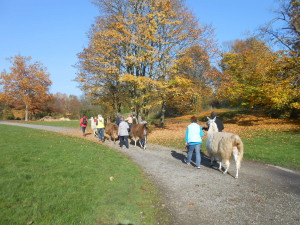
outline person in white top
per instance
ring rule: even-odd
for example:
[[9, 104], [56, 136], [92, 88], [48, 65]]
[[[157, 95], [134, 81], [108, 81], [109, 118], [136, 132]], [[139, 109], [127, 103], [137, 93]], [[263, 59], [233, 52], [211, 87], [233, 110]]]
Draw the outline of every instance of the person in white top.
[[121, 121], [118, 128], [118, 133], [120, 141], [119, 144], [122, 149], [123, 145], [125, 145], [128, 150], [129, 147], [128, 139], [129, 137], [129, 126], [127, 122], [125, 120], [124, 122], [124, 117], [120, 117], [120, 121]]

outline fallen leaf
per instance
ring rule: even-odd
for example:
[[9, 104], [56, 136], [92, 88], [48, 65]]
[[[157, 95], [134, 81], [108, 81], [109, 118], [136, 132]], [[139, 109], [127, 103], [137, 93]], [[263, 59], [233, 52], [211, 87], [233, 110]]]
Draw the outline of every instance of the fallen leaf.
[[195, 203], [190, 202], [189, 204], [188, 202], [188, 205], [193, 206], [197, 204]]

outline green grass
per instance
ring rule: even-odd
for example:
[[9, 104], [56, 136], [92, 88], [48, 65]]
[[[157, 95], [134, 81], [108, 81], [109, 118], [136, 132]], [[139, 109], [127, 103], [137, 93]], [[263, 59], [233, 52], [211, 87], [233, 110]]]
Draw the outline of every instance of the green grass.
[[[101, 145], [79, 138], [73, 138], [49, 132], [20, 127], [0, 125], [0, 177], [0, 218], [1, 224], [10, 225], [27, 224], [33, 222], [33, 224], [57, 225], [66, 224], [148, 224], [167, 223], [166, 213], [161, 209], [156, 189], [143, 175], [141, 169], [124, 156], [117, 152]], [[110, 177], [115, 178], [111, 182]]]
[[248, 159], [272, 164], [294, 169], [300, 169], [300, 131], [286, 131], [264, 130], [266, 131], [254, 132], [251, 134], [251, 138], [242, 138], [245, 146], [244, 155], [244, 159]]

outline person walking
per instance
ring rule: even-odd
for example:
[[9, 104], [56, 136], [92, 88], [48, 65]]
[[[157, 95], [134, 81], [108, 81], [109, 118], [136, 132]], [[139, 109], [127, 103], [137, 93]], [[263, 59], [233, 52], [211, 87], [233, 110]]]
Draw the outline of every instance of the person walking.
[[202, 138], [200, 138], [204, 136], [204, 133], [201, 126], [197, 123], [197, 118], [194, 116], [192, 116], [191, 119], [191, 124], [188, 125], [186, 131], [185, 142], [185, 146], [187, 146], [188, 151], [187, 156], [188, 157], [184, 159], [184, 162], [189, 165], [191, 162], [192, 157], [194, 150], [196, 153], [196, 166], [199, 170], [201, 167], [201, 161], [200, 146], [202, 142]]
[[102, 115], [99, 114], [97, 119], [96, 126], [98, 134], [99, 141], [105, 142], [104, 141], [104, 127], [105, 129], [104, 118], [103, 119]]
[[84, 132], [86, 132], [86, 128], [88, 124], [88, 121], [85, 115], [80, 119], [80, 127], [82, 131], [84, 137], [85, 135], [86, 137], [86, 133]]
[[118, 128], [118, 133], [120, 141], [119, 144], [122, 149], [123, 145], [125, 145], [128, 150], [129, 146], [128, 140], [129, 134], [128, 129], [129, 131], [129, 126], [127, 122], [124, 119], [124, 117], [120, 117], [120, 121], [121, 121]]

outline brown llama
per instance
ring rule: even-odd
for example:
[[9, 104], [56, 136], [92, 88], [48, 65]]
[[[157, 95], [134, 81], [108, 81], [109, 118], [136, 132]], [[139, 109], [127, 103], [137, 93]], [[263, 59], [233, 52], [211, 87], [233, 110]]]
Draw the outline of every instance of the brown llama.
[[137, 124], [137, 122], [136, 118], [133, 118], [133, 120], [130, 132], [129, 134], [131, 139], [133, 139], [135, 143], [135, 147], [136, 145], [137, 140], [139, 140], [140, 147], [144, 149], [145, 151], [146, 147], [147, 139], [148, 132], [149, 134], [147, 124]]
[[110, 121], [110, 117], [107, 117], [107, 122], [104, 133], [105, 137], [105, 139], [108, 138], [110, 140], [114, 140], [114, 144], [115, 144], [117, 139], [118, 139], [118, 125], [114, 123], [111, 123]]

